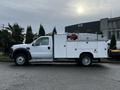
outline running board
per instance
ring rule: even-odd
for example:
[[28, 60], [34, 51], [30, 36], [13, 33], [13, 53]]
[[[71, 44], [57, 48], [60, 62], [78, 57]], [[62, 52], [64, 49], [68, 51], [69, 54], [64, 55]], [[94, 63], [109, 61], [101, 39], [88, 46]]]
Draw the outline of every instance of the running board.
[[53, 62], [53, 59], [33, 59], [28, 62]]

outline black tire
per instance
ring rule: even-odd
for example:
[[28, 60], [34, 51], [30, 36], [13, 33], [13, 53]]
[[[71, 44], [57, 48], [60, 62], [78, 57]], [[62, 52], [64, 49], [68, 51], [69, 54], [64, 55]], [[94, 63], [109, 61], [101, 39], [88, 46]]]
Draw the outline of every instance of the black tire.
[[16, 65], [21, 66], [25, 65], [29, 63], [25, 55], [23, 54], [19, 54], [15, 56], [14, 61]]
[[79, 61], [81, 65], [86, 66], [90, 66], [92, 63], [93, 58], [92, 57], [90, 54], [84, 54], [80, 57], [80, 61]]
[[79, 59], [80, 58], [76, 59], [75, 60], [75, 61], [77, 65], [81, 65], [81, 63]]

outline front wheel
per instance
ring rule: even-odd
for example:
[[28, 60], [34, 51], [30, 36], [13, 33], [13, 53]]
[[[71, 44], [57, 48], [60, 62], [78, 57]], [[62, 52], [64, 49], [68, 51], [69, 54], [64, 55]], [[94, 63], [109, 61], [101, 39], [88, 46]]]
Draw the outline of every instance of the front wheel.
[[19, 54], [15, 56], [14, 60], [16, 65], [21, 66], [25, 65], [26, 63], [27, 65], [27, 60], [26, 56], [22, 54]]
[[86, 55], [82, 55], [80, 58], [80, 63], [84, 66], [90, 66], [92, 63], [92, 56], [88, 54], [84, 54]]

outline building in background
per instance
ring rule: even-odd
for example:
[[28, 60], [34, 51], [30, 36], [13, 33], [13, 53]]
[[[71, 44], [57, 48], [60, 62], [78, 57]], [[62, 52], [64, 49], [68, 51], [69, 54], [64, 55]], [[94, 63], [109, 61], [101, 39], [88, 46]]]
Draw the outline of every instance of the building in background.
[[102, 33], [103, 35], [104, 36], [108, 38], [109, 39], [111, 39], [112, 34], [116, 34], [115, 35], [118, 41], [119, 39], [120, 41], [120, 17], [117, 17], [113, 18], [105, 18], [98, 21], [96, 21], [84, 23], [77, 24], [68, 26], [65, 27], [65, 32], [68, 33], [95, 33], [93, 34], [98, 33]]
[[90, 22], [78, 24], [67, 26], [65, 28], [65, 32], [70, 33], [98, 33], [96, 32], [100, 33], [100, 21], [92, 21], [94, 22]]
[[116, 17], [114, 18], [105, 18], [100, 20], [100, 30], [103, 32], [104, 36], [107, 36], [109, 40], [114, 33], [115, 35], [117, 40], [120, 40], [120, 17]]

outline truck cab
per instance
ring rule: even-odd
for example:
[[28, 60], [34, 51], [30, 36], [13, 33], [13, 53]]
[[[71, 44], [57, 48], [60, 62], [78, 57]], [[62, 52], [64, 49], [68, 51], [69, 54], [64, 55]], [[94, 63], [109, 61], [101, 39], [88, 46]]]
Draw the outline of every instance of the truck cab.
[[29, 60], [34, 59], [34, 60], [36, 59], [43, 60], [41, 59], [46, 59], [51, 60], [52, 56], [53, 56], [52, 53], [53, 55], [52, 51], [53, 47], [52, 46], [52, 36], [42, 36], [40, 37], [34, 41], [30, 44], [23, 44], [13, 45], [11, 48], [11, 52], [10, 57], [14, 60], [17, 65], [24, 65], [29, 63]]

